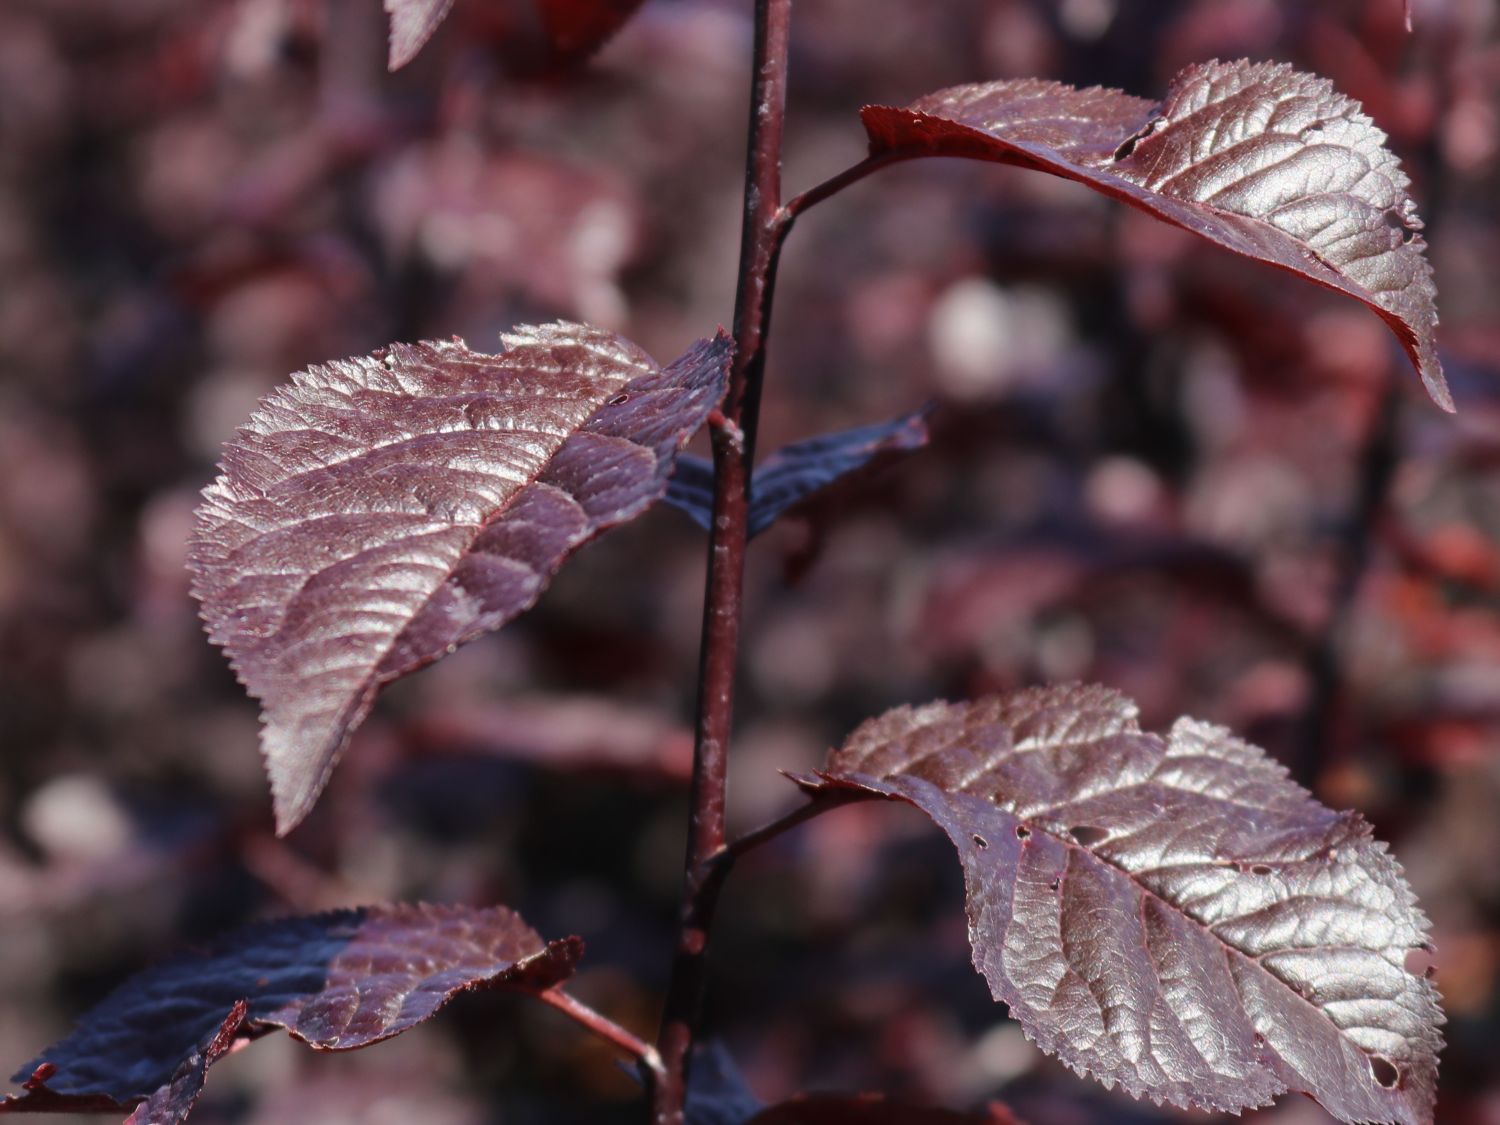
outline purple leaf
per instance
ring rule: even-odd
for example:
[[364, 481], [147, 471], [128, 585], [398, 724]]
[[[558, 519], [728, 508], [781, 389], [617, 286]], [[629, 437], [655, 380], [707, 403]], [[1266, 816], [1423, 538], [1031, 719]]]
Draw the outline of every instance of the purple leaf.
[[1386, 135], [1350, 100], [1324, 80], [1281, 65], [1243, 61], [1194, 65], [1178, 73], [1161, 105], [1110, 90], [1076, 88], [1031, 78], [957, 87], [926, 96], [905, 109], [867, 106], [862, 115], [874, 154], [963, 156], [1034, 168], [1080, 182], [1245, 256], [1269, 263], [1360, 299], [1386, 320], [1401, 341], [1434, 400], [1446, 410], [1454, 409], [1435, 347], [1435, 290], [1407, 177], [1385, 145]]
[[390, 18], [390, 35], [388, 67], [393, 72], [408, 64], [431, 37], [452, 8], [454, 0], [384, 0], [384, 7]]
[[[749, 534], [754, 537], [769, 528], [780, 516], [820, 491], [861, 470], [877, 468], [890, 457], [920, 449], [928, 443], [929, 435], [925, 420], [929, 412], [926, 408], [889, 421], [824, 435], [782, 447], [757, 466], [753, 474]], [[705, 529], [711, 527], [714, 471], [711, 461], [686, 455], [680, 457], [664, 499]]]
[[226, 450], [220, 477], [205, 490], [191, 552], [194, 586], [212, 640], [224, 646], [243, 684], [263, 705], [262, 741], [281, 834], [295, 826], [313, 805], [353, 730], [367, 715], [380, 688], [510, 620], [535, 603], [562, 562], [588, 539], [639, 514], [664, 493], [674, 457], [722, 396], [732, 344], [725, 336], [700, 343], [666, 370], [614, 335], [579, 326], [555, 325], [507, 333], [499, 356], [471, 352], [461, 341], [393, 346], [376, 354], [312, 368], [269, 397]]
[[197, 1049], [180, 1064], [169, 1082], [136, 1108], [123, 1125], [177, 1125], [186, 1120], [196, 1103], [205, 1083], [207, 1068], [229, 1053], [239, 1039], [240, 1031], [248, 1014], [248, 1000], [242, 999], [233, 1005], [228, 1014], [208, 1042]]
[[144, 1102], [162, 1112], [166, 1121], [181, 1120], [196, 1097], [203, 1071], [234, 1044], [281, 1028], [318, 1050], [351, 1050], [393, 1037], [424, 1021], [459, 992], [483, 986], [542, 993], [570, 977], [582, 949], [577, 938], [548, 944], [505, 907], [404, 906], [350, 909], [251, 926], [218, 939], [205, 950], [173, 959], [138, 974], [81, 1018], [76, 1030], [18, 1073], [14, 1081], [27, 1080], [26, 1093], [0, 1103], [0, 1112], [109, 1109]]
[[1046, 688], [972, 703], [897, 709], [860, 727], [806, 786], [813, 791], [855, 792], [907, 802], [929, 814], [957, 847], [965, 869], [973, 962], [1030, 1038], [1076, 1070], [1161, 1102], [1232, 1112], [1263, 1104], [1286, 1090], [1306, 1092], [1342, 1121], [1431, 1125], [1442, 1018], [1434, 985], [1404, 967], [1409, 951], [1427, 947], [1426, 923], [1393, 859], [1358, 814], [1331, 812], [1290, 781], [1279, 765], [1222, 728], [1183, 718], [1164, 737], [1139, 730], [1134, 704], [1106, 688]]

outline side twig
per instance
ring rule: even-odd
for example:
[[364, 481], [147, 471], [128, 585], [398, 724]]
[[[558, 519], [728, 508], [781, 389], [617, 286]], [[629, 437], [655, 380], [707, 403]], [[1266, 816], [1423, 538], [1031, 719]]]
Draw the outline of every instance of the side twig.
[[560, 989], [555, 988], [539, 994], [539, 999], [635, 1059], [646, 1072], [653, 1084], [659, 1082], [662, 1066], [659, 1054], [652, 1045]]

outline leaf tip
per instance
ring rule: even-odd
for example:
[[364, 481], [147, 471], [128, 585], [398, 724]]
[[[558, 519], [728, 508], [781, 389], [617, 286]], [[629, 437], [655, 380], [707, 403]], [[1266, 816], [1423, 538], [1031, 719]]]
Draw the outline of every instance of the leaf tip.
[[1439, 365], [1435, 361], [1422, 364], [1420, 371], [1423, 383], [1432, 399], [1440, 409], [1449, 414], [1457, 414], [1457, 408], [1450, 389]]

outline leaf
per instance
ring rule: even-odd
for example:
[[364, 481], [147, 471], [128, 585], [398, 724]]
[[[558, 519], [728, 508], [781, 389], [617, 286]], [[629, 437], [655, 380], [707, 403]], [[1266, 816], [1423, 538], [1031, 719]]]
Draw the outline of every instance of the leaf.
[[574, 59], [591, 55], [622, 27], [642, 5], [643, 0], [538, 0], [542, 22], [556, 54], [563, 58]]
[[388, 69], [394, 71], [407, 65], [427, 42], [451, 10], [454, 0], [384, 0], [384, 8], [390, 17], [390, 35]]
[[766, 1109], [750, 1090], [733, 1058], [722, 1043], [716, 1040], [695, 1048], [690, 1074], [686, 1112], [686, 1125], [1022, 1125], [1008, 1110], [996, 1103], [979, 1115], [936, 1109], [921, 1109], [887, 1101], [880, 1096], [805, 1095]]
[[970, 1113], [928, 1108], [917, 1108], [876, 1097], [814, 1096], [790, 1101], [768, 1109], [750, 1119], [747, 1125], [1023, 1125], [1020, 1121], [1004, 1107], [997, 1104], [982, 1112]]
[[1160, 106], [1116, 91], [1028, 79], [956, 87], [924, 97], [905, 109], [872, 105], [862, 111], [873, 154], [960, 156], [1020, 165], [1080, 182], [1238, 253], [1279, 267], [1360, 299], [1386, 320], [1401, 341], [1434, 400], [1446, 411], [1454, 408], [1435, 348], [1435, 290], [1407, 177], [1385, 145], [1386, 135], [1351, 101], [1325, 80], [1279, 64], [1240, 62], [1195, 64], [1178, 73]]
[[201, 1074], [237, 1040], [253, 1039], [280, 1027], [318, 1050], [352, 1050], [393, 1037], [426, 1020], [457, 993], [482, 986], [540, 993], [569, 978], [582, 950], [578, 938], [547, 944], [512, 912], [502, 907], [403, 905], [350, 909], [259, 924], [226, 935], [201, 952], [181, 956], [138, 974], [82, 1017], [76, 1030], [18, 1073], [13, 1081], [27, 1080], [26, 1094], [0, 1103], [0, 1113], [39, 1110], [122, 1108], [144, 1101], [167, 1120], [182, 1120], [201, 1086]]
[[[576, 61], [592, 54], [626, 23], [641, 5], [644, 0], [518, 0], [535, 9], [531, 19], [539, 20], [554, 62]], [[454, 0], [383, 0], [391, 21], [388, 67], [393, 72], [408, 64], [431, 37], [452, 8]]]
[[720, 1040], [710, 1040], [695, 1047], [689, 1072], [685, 1116], [686, 1125], [743, 1125], [757, 1116], [763, 1105], [750, 1089], [727, 1047]]
[[[925, 408], [889, 421], [820, 436], [786, 446], [767, 457], [753, 472], [749, 534], [754, 537], [770, 527], [782, 515], [816, 493], [861, 470], [878, 468], [891, 457], [920, 449], [928, 443], [929, 435], [925, 420], [929, 411]], [[683, 454], [668, 485], [666, 501], [683, 512], [706, 530], [711, 526], [714, 472], [711, 461]]]
[[639, 514], [664, 493], [674, 456], [722, 396], [731, 344], [725, 335], [697, 345], [666, 370], [614, 335], [581, 326], [553, 325], [507, 333], [499, 356], [472, 352], [461, 341], [392, 346], [373, 355], [311, 368], [271, 395], [226, 449], [220, 477], [204, 491], [191, 550], [194, 585], [211, 638], [224, 647], [244, 685], [263, 705], [262, 742], [282, 835], [304, 818], [380, 688], [508, 621], [535, 603], [562, 562], [588, 539]]
[[413, 718], [401, 728], [401, 744], [427, 754], [452, 755], [477, 753], [576, 774], [591, 772], [685, 783], [691, 779], [693, 744], [692, 730], [651, 709], [632, 707], [610, 698], [581, 695], [551, 695], [464, 706], [447, 702]]
[[248, 1012], [248, 1001], [242, 998], [232, 1006], [228, 1014], [207, 1042], [196, 1049], [180, 1064], [169, 1082], [136, 1108], [123, 1125], [177, 1125], [186, 1120], [196, 1103], [205, 1083], [207, 1069], [234, 1048]]
[[816, 778], [801, 779], [812, 791], [855, 792], [911, 803], [932, 817], [956, 845], [965, 868], [973, 962], [1031, 1039], [1075, 1069], [1162, 1103], [1236, 1112], [1288, 1090], [1306, 1092], [1342, 1121], [1431, 1125], [1442, 1017], [1432, 983], [1404, 968], [1408, 952], [1427, 947], [1426, 924], [1396, 864], [1357, 814], [1328, 811], [1288, 779], [1282, 767], [1220, 727], [1182, 718], [1165, 737], [1140, 731], [1133, 703], [1103, 687], [1038, 689], [972, 703], [900, 708], [859, 728]]

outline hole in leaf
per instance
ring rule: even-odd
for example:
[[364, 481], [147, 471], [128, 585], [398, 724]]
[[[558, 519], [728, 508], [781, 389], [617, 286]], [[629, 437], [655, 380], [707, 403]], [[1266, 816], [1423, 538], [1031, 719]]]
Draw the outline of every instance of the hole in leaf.
[[623, 405], [629, 401], [630, 397], [629, 393], [620, 393], [608, 400], [606, 405], [613, 406]]
[[1255, 864], [1249, 868], [1251, 874], [1258, 876], [1267, 876], [1272, 874], [1272, 868], [1264, 864]]
[[1424, 945], [1407, 950], [1404, 961], [1404, 967], [1407, 972], [1413, 975], [1431, 979], [1435, 974], [1434, 952], [1430, 946]]
[[1091, 847], [1105, 841], [1109, 835], [1108, 831], [1100, 827], [1088, 825], [1070, 827], [1069, 832], [1079, 844], [1085, 847]]
[[988, 842], [982, 835], [975, 834], [972, 838], [975, 845], [982, 849], [987, 848], [988, 846]]
[[1153, 117], [1148, 124], [1120, 144], [1111, 156], [1114, 161], [1120, 161], [1129, 157], [1134, 151], [1139, 142], [1155, 133], [1164, 122], [1164, 117]]
[[1061, 880], [1061, 876], [1056, 876], [1048, 884], [1050, 890], [1054, 892], [1059, 891]]
[[1029, 838], [1031, 834], [1030, 829], [1023, 825], [1017, 827], [1015, 830], [1015, 834], [1018, 839], [1023, 841]]
[[1396, 1066], [1386, 1059], [1380, 1056], [1370, 1056], [1370, 1065], [1374, 1079], [1381, 1086], [1388, 1089], [1396, 1087], [1400, 1078], [1400, 1073]]

